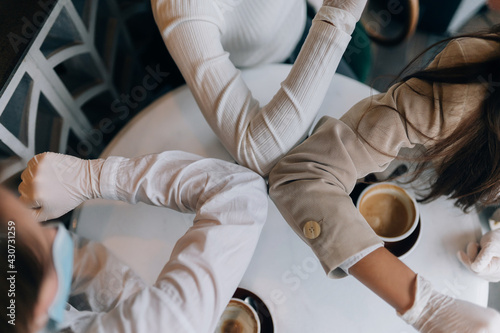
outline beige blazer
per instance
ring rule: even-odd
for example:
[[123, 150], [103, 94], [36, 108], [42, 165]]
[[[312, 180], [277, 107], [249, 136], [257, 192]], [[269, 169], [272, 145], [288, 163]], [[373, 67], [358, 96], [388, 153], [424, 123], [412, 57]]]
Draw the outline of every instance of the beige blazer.
[[[330, 277], [342, 277], [346, 275], [338, 266], [348, 259], [381, 242], [354, 205], [349, 195], [358, 180], [370, 173], [383, 171], [403, 147], [413, 148], [417, 145], [428, 147], [433, 141], [451, 133], [464, 117], [479, 110], [486, 92], [483, 84], [460, 85], [456, 84], [432, 84], [416, 79], [412, 79], [405, 83], [393, 86], [385, 93], [366, 98], [355, 105], [339, 119], [324, 116], [317, 125], [312, 135], [301, 144], [289, 152], [274, 168], [269, 176], [270, 196], [284, 217], [297, 234], [312, 248]], [[436, 56], [429, 67], [442, 68], [486, 59], [500, 52], [498, 43], [477, 39], [465, 38], [450, 42], [442, 52]], [[420, 134], [404, 122], [401, 113], [425, 135]]]

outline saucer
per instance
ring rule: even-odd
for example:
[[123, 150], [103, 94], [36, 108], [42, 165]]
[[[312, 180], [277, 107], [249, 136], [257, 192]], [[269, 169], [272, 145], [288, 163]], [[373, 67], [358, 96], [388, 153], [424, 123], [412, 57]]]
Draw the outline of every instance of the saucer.
[[360, 195], [364, 189], [370, 185], [372, 184], [370, 183], [365, 183], [359, 182], [361, 183], [357, 183], [349, 195], [350, 196], [352, 200], [354, 205], [356, 205], [357, 200]]
[[244, 301], [247, 297], [251, 297], [255, 303], [254, 304], [250, 304], [254, 309], [257, 313], [261, 324], [261, 333], [274, 333], [274, 325], [271, 314], [268, 308], [262, 300], [256, 295], [250, 291], [246, 289], [242, 288], [237, 288], [232, 298], [237, 298]]

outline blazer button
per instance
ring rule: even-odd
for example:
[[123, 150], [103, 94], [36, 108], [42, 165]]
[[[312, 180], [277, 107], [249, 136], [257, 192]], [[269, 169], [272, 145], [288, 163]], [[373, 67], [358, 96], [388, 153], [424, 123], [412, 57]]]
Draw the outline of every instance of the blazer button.
[[308, 239], [315, 239], [320, 235], [321, 231], [321, 227], [319, 223], [315, 221], [309, 221], [304, 224], [303, 228], [303, 232], [304, 236]]

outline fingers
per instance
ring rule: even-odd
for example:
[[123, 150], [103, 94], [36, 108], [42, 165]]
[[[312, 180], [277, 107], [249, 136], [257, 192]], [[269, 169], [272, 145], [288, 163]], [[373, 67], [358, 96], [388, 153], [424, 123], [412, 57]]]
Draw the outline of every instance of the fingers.
[[19, 184], [18, 190], [21, 195], [19, 199], [22, 202], [30, 208], [39, 208], [42, 206], [40, 202], [36, 199], [34, 197], [31, 187], [27, 185], [27, 183], [23, 181], [20, 185]]
[[471, 264], [471, 260], [470, 259], [464, 251], [458, 251], [457, 253], [457, 257], [462, 264], [468, 268], [470, 268]]
[[32, 210], [34, 218], [35, 218], [37, 222], [43, 222], [48, 220], [48, 218], [46, 214], [45, 215], [45, 210], [42, 208], [37, 208], [39, 209], [34, 209]]
[[39, 164], [46, 155], [48, 153], [44, 153], [36, 155], [28, 161], [27, 166], [24, 172], [29, 172], [31, 176], [32, 173], [32, 170], [36, 170], [37, 165]]
[[31, 208], [31, 212], [34, 218], [39, 222], [48, 220], [58, 216], [53, 206], [58, 205], [60, 201], [64, 201], [63, 194], [55, 196], [52, 194], [61, 192], [61, 189], [57, 187], [58, 184], [53, 173], [52, 167], [61, 163], [58, 154], [52, 153], [43, 153], [34, 156], [28, 163], [26, 168], [21, 175], [22, 181], [18, 188], [20, 195], [20, 199], [27, 207]]
[[470, 242], [467, 246], [466, 251], [468, 257], [473, 261], [475, 260], [478, 254], [480, 247], [478, 243], [474, 242]]
[[[477, 271], [478, 274], [487, 280], [491, 282], [499, 282], [500, 280], [500, 258], [497, 256], [493, 256], [488, 258], [487, 261], [484, 267], [479, 267], [482, 269]], [[472, 266], [474, 266], [474, 263], [472, 263]]]
[[24, 182], [28, 181], [29, 174], [28, 173], [28, 168], [27, 168], [22, 172], [21, 176], [21, 180]]
[[462, 251], [457, 252], [457, 256], [460, 262], [474, 273], [491, 282], [500, 282], [500, 258], [497, 253], [492, 247], [487, 245], [482, 248], [476, 243], [472, 242], [466, 247], [466, 252]]
[[21, 202], [25, 204], [28, 208], [33, 209], [38, 209], [42, 207], [42, 205], [39, 201], [32, 199], [30, 199], [24, 196], [22, 196], [19, 198]]
[[477, 273], [481, 272], [488, 268], [491, 262], [494, 257], [494, 253], [490, 250], [488, 246], [484, 247], [483, 247], [473, 262], [472, 261], [471, 268], [472, 270]]
[[458, 259], [467, 267], [470, 268], [472, 262], [476, 259], [479, 249], [479, 244], [478, 244], [474, 242], [470, 242], [467, 246], [466, 248], [466, 252], [462, 251], [458, 251], [457, 254]]
[[491, 243], [496, 243], [500, 242], [500, 229], [498, 229], [490, 231], [484, 235], [483, 236], [481, 239], [481, 246], [485, 247], [486, 246]]
[[500, 258], [498, 257], [494, 257], [491, 262], [488, 270], [489, 280], [491, 282], [500, 282]]
[[42, 209], [43, 211], [42, 204], [37, 200], [32, 198], [32, 195], [28, 194], [27, 190], [28, 191], [26, 183], [22, 182], [19, 186], [18, 190], [21, 194], [20, 198], [19, 198], [21, 202], [27, 206], [30, 210], [35, 220], [39, 222], [42, 221], [46, 220], [42, 215]]

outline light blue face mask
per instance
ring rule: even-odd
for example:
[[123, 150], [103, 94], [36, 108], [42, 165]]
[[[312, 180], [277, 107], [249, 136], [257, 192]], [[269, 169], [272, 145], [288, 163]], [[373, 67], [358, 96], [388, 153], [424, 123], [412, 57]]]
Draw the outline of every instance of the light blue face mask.
[[44, 332], [55, 332], [64, 319], [66, 304], [69, 297], [71, 286], [73, 266], [73, 242], [69, 233], [63, 225], [59, 224], [57, 226], [57, 233], [52, 246], [52, 251], [53, 261], [58, 281], [58, 289], [54, 300], [48, 311], [49, 320], [46, 326], [40, 333]]

